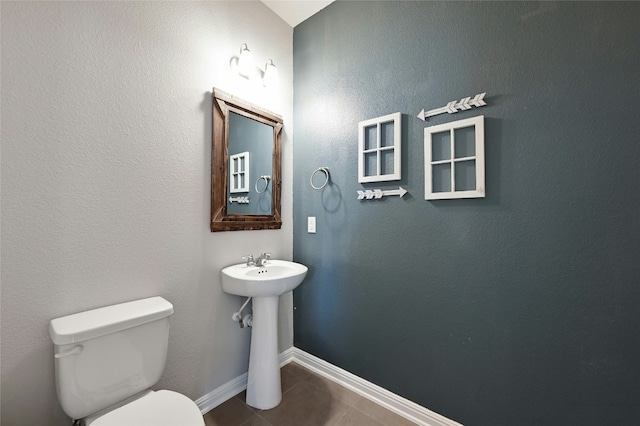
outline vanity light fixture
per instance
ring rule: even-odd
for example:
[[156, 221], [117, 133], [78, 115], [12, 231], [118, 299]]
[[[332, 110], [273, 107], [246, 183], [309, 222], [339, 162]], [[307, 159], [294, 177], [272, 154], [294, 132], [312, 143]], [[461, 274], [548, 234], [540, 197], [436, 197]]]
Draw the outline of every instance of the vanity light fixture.
[[239, 56], [232, 59], [232, 63], [237, 59], [237, 73], [241, 76], [250, 80], [252, 80], [257, 74], [261, 74], [263, 86], [268, 87], [274, 86], [278, 80], [278, 71], [272, 59], [269, 59], [266, 64], [263, 72], [256, 68], [252, 53], [248, 48], [247, 43], [242, 43]]
[[251, 52], [248, 48], [247, 43], [242, 43], [240, 51], [240, 55], [238, 59], [238, 73], [244, 77], [249, 78], [254, 73], [255, 67], [253, 57]]
[[263, 83], [264, 87], [273, 87], [278, 80], [278, 70], [274, 64], [272, 59], [269, 59], [265, 66], [265, 69], [263, 79]]

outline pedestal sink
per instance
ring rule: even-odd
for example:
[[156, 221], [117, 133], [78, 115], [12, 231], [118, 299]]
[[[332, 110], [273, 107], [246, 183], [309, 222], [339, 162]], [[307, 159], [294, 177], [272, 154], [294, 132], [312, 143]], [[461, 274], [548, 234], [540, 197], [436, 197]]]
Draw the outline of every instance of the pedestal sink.
[[243, 263], [230, 266], [222, 269], [222, 288], [226, 293], [253, 298], [253, 319], [246, 401], [248, 405], [260, 409], [271, 409], [280, 403], [282, 395], [281, 389], [277, 325], [279, 296], [296, 288], [305, 278], [308, 268], [298, 263], [279, 260], [270, 260], [261, 266], [254, 266]]

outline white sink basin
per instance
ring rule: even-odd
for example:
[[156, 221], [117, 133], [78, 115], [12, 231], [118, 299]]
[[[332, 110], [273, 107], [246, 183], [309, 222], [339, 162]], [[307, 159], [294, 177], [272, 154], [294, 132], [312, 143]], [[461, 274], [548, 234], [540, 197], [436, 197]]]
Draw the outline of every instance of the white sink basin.
[[293, 262], [280, 260], [270, 260], [263, 266], [247, 266], [245, 263], [233, 265], [222, 269], [222, 287], [225, 292], [231, 294], [248, 297], [273, 296], [278, 296], [294, 289], [301, 283], [307, 274], [308, 268], [301, 264]]

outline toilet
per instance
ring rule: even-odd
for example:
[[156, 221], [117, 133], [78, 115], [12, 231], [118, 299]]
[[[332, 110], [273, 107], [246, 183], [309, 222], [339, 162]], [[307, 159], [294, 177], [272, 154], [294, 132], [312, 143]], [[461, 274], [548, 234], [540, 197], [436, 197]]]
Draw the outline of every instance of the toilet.
[[74, 424], [83, 424], [87, 426], [205, 426], [204, 419], [197, 405], [189, 398], [179, 393], [167, 390], [149, 390], [160, 378], [165, 365], [168, 345], [169, 319], [173, 312], [173, 305], [161, 297], [152, 297], [83, 312], [51, 320], [49, 327], [50, 335], [54, 345], [54, 355], [56, 386], [58, 398], [65, 413], [74, 420]]

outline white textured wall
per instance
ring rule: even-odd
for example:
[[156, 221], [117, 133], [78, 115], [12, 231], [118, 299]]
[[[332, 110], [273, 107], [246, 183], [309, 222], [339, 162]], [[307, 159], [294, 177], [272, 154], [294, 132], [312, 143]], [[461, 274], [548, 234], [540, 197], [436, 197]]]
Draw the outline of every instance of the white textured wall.
[[[55, 395], [52, 349], [47, 327], [50, 319], [70, 313], [158, 294], [174, 303], [168, 362], [159, 386], [175, 390], [197, 399], [247, 370], [250, 331], [240, 330], [230, 317], [243, 301], [221, 292], [219, 270], [247, 253], [272, 252], [275, 258], [292, 258], [292, 29], [260, 2], [16, 2], [1, 2], [1, 83], [2, 287], [1, 291], [2, 359], [2, 425], [68, 424]], [[211, 129], [211, 87], [215, 86], [284, 115], [283, 230], [209, 233]], [[249, 44], [259, 65], [272, 58], [280, 71], [280, 88], [268, 91], [231, 74], [228, 63], [244, 41]], [[281, 350], [292, 345], [291, 298], [288, 294], [281, 304]]]

